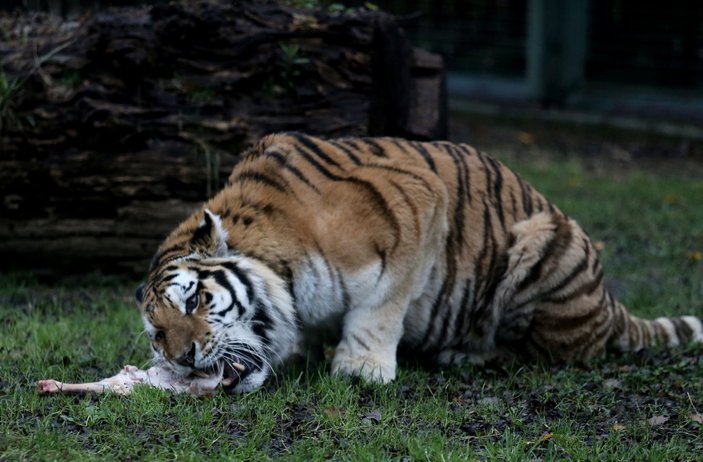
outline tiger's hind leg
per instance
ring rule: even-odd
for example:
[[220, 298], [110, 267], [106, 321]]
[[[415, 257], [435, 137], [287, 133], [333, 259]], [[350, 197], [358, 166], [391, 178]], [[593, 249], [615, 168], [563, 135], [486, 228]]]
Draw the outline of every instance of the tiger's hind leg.
[[503, 308], [499, 328], [497, 332], [497, 342], [519, 348], [518, 353], [534, 358], [542, 358], [557, 361], [591, 358], [603, 355], [613, 326], [612, 299], [603, 284], [603, 273], [595, 250], [591, 242], [575, 221], [557, 213], [551, 214], [540, 214], [516, 225], [513, 229], [514, 244], [508, 249], [509, 267], [501, 286], [510, 287], [496, 293], [497, 301]]

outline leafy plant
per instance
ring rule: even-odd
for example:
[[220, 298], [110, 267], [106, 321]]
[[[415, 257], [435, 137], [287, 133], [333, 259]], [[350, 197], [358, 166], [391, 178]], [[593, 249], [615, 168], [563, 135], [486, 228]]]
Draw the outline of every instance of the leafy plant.
[[16, 103], [20, 92], [22, 88], [32, 75], [38, 71], [45, 62], [49, 60], [59, 52], [73, 44], [73, 41], [68, 41], [52, 49], [43, 55], [36, 58], [29, 69], [22, 75], [18, 77], [10, 77], [0, 68], [0, 135], [9, 125], [14, 124], [21, 128], [24, 121], [32, 125], [34, 121], [31, 116], [27, 116], [20, 118], [17, 114], [17, 110]]
[[17, 123], [18, 119], [16, 115], [14, 106], [16, 96], [20, 88], [21, 84], [19, 79], [8, 77], [4, 72], [0, 70], [0, 134], [2, 134], [9, 125]]
[[306, 65], [311, 62], [310, 58], [306, 57], [298, 44], [287, 44], [283, 43], [279, 45], [280, 52], [277, 59], [268, 72], [268, 77], [262, 86], [263, 94], [268, 97], [280, 97], [295, 94], [298, 82], [303, 74]]

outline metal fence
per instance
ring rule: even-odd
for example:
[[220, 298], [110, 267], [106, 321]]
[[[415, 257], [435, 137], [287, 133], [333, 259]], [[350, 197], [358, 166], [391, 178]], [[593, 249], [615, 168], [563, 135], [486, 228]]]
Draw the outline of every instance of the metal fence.
[[[618, 95], [637, 90], [639, 100], [656, 94], [687, 108], [703, 115], [703, 0], [532, 0], [371, 0], [373, 4], [396, 15], [415, 44], [444, 56], [449, 74], [450, 91], [481, 99], [538, 101], [547, 106], [564, 106], [580, 101], [601, 101], [599, 105], [625, 107], [625, 103], [601, 100], [615, 85]], [[98, 8], [116, 4], [159, 3], [152, 0], [0, 0], [0, 7], [22, 6], [27, 9], [44, 9], [60, 14], [68, 14], [84, 8]], [[288, 2], [329, 7], [338, 2], [350, 6], [370, 5], [366, 0], [290, 0]]]
[[[642, 84], [678, 88], [703, 88], [703, 0], [676, 0], [665, 2], [650, 0], [590, 0], [584, 3], [583, 17], [585, 37], [574, 37], [575, 30], [566, 31], [571, 40], [582, 40], [586, 43], [584, 77], [588, 80]], [[451, 71], [513, 76], [524, 76], [527, 69], [526, 57], [528, 53], [530, 17], [536, 8], [545, 16], [553, 15], [555, 23], [563, 22], [571, 9], [579, 9], [578, 2], [558, 0], [553, 1], [501, 0], [452, 0], [437, 2], [426, 0], [377, 0], [378, 6], [399, 16], [405, 29], [418, 45], [442, 53]], [[551, 51], [563, 44], [549, 43]]]

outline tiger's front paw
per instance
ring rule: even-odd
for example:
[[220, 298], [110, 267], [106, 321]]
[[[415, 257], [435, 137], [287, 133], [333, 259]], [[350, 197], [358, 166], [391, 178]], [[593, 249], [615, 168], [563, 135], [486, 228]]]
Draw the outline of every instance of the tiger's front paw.
[[369, 355], [360, 356], [356, 357], [350, 356], [338, 351], [333, 360], [331, 368], [333, 374], [337, 375], [358, 376], [370, 382], [384, 383], [388, 383], [395, 379], [395, 375], [396, 365], [395, 360], [391, 361], [383, 361], [379, 358], [376, 358]]

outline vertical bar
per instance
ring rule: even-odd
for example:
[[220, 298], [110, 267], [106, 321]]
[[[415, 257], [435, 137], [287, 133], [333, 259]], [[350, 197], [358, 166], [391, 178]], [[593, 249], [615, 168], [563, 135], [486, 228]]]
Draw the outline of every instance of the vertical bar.
[[527, 83], [531, 98], [546, 106], [563, 106], [569, 97], [582, 83], [584, 75], [585, 59], [587, 49], [589, 0], [529, 0], [527, 18]]

